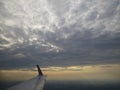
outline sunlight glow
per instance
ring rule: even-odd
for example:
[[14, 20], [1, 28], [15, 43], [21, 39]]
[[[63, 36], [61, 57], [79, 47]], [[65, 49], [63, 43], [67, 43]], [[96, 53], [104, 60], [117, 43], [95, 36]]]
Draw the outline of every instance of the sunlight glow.
[[[120, 65], [118, 64], [110, 64], [108, 65], [100, 65], [82, 66], [78, 66], [62, 67], [54, 67], [42, 68], [43, 71], [46, 76], [47, 74], [47, 80], [88, 80], [88, 81], [94, 80], [103, 81], [101, 80], [105, 81], [103, 80], [110, 81], [108, 80], [113, 81], [120, 81], [120, 71], [119, 73], [120, 69]], [[10, 81], [15, 80], [17, 81], [22, 80], [26, 80], [31, 78], [37, 75], [37, 73], [36, 68], [32, 68], [34, 69], [26, 69], [10, 70], [0, 70], [1, 75], [2, 75], [0, 79], [0, 81]]]

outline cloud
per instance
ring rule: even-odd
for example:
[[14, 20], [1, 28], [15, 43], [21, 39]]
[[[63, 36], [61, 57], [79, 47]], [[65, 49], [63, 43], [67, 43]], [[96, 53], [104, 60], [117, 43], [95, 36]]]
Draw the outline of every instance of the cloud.
[[[71, 0], [67, 1], [63, 0], [58, 1], [54, 0], [28, 0], [30, 1], [24, 0], [19, 0], [19, 2], [15, 0], [5, 0], [0, 2], [0, 58], [1, 68], [7, 68], [30, 67], [34, 66], [34, 64], [41, 64], [41, 66], [71, 66], [76, 65], [97, 64], [119, 63], [120, 49], [120, 42], [119, 44], [120, 36], [120, 0], [107, 0], [106, 1], [102, 0], [98, 1], [92, 0], [77, 0], [73, 1]], [[15, 58], [16, 55], [21, 58]], [[21, 57], [22, 54], [22, 59]]]

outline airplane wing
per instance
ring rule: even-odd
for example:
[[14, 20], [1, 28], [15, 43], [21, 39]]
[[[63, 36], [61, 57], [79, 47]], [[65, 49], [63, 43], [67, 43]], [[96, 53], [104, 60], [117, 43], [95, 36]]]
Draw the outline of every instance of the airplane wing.
[[6, 90], [43, 90], [45, 82], [45, 77], [39, 67], [39, 65], [37, 65], [39, 75], [34, 78], [31, 79], [19, 84], [9, 88]]

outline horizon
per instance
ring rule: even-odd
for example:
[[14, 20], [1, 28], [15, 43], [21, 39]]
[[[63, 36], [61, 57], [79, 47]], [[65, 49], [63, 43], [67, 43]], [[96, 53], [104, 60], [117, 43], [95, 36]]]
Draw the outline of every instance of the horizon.
[[[88, 81], [99, 82], [108, 82], [106, 83], [115, 82], [115, 81], [118, 82], [120, 81], [119, 75], [120, 77], [120, 72], [119, 74], [120, 68], [119, 69], [120, 65], [120, 64], [110, 64], [106, 65], [95, 65], [79, 66], [62, 67], [55, 67], [41, 68], [45, 76], [46, 74], [47, 76], [46, 80], [47, 79], [49, 81], [53, 80], [51, 81], [58, 80], [65, 80], [82, 81], [86, 81], [90, 82]], [[9, 70], [5, 69], [4, 70], [0, 70], [1, 76], [0, 81], [7, 81], [5, 82], [14, 81], [23, 81], [28, 80], [38, 75], [37, 69], [35, 68], [24, 68], [20, 69], [13, 69]]]

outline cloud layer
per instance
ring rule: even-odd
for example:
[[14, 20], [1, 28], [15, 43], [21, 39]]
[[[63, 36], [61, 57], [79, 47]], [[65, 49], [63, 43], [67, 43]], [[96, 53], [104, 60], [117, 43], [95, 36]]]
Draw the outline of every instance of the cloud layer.
[[120, 1], [118, 0], [98, 0], [100, 1], [92, 0], [63, 0], [28, 0], [30, 1], [24, 0], [18, 0], [20, 1], [12, 0], [5, 0], [0, 2], [0, 68], [13, 68], [18, 67], [33, 66], [38, 63], [42, 66], [69, 66], [74, 65], [97, 64], [119, 63], [120, 55]]

